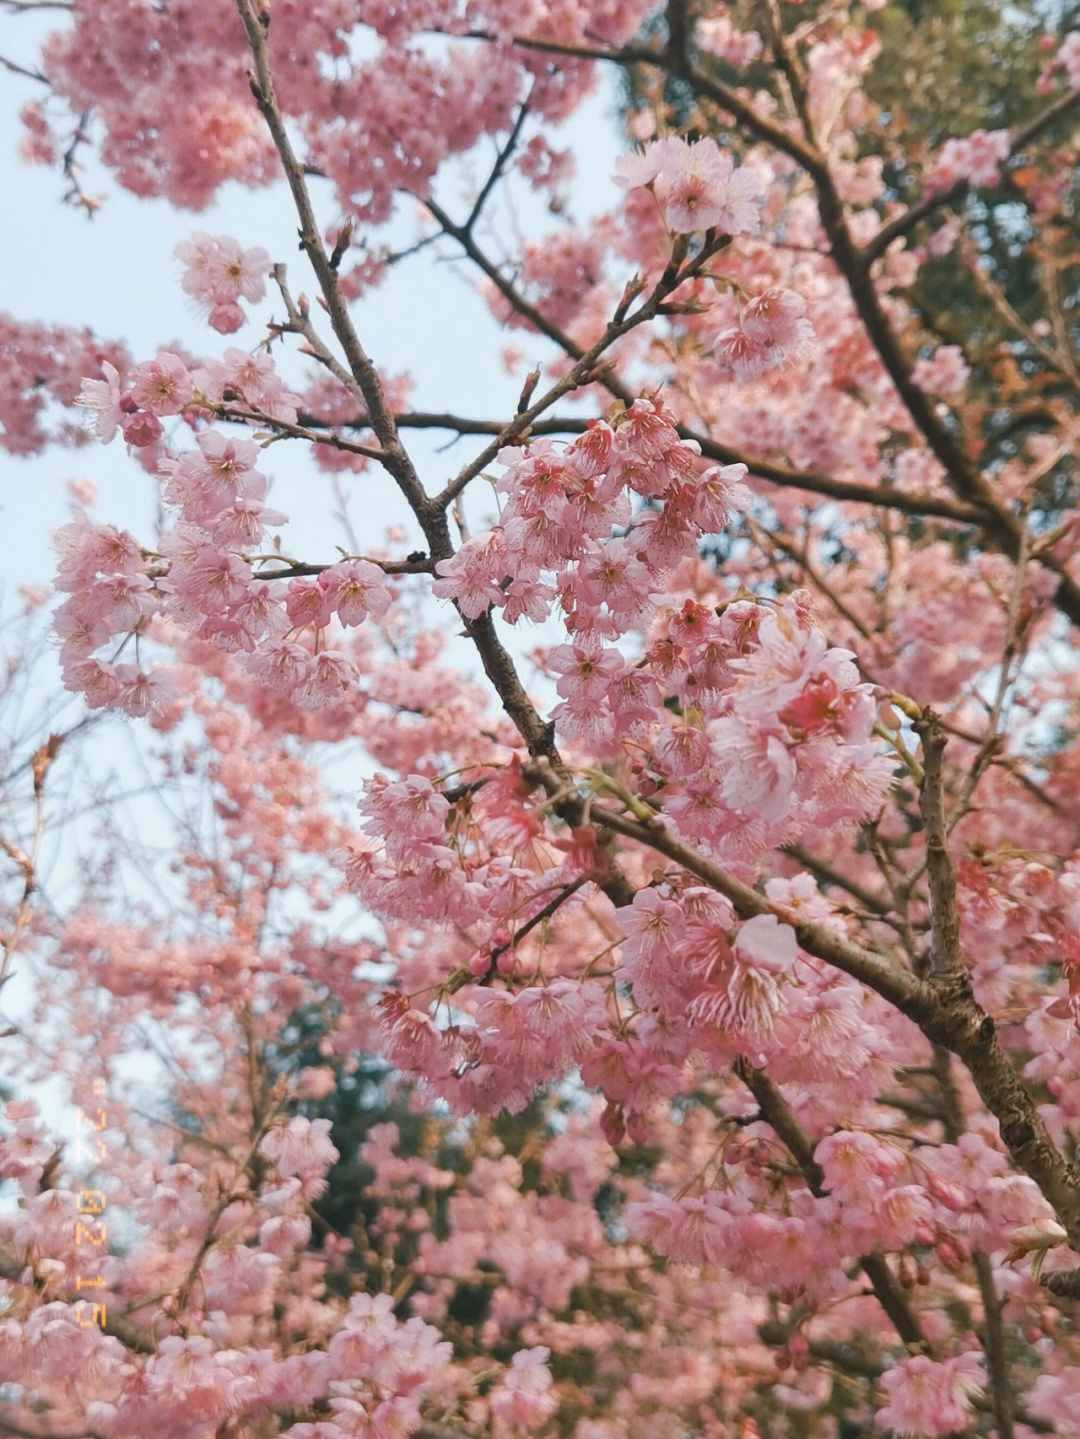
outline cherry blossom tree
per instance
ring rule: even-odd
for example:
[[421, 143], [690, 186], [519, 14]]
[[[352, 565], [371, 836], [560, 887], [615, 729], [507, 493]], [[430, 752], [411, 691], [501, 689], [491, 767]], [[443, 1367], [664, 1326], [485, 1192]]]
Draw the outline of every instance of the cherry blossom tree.
[[[29, 1094], [8, 1104], [0, 1163], [20, 1202], [3, 1227], [0, 1426], [17, 1435], [477, 1439], [528, 1432], [581, 1438], [1076, 1434], [1080, 1387], [1080, 1086], [1080, 750], [1075, 143], [1080, 41], [1046, 13], [1042, 68], [1013, 121], [927, 137], [898, 119], [886, 4], [621, 0], [365, 3], [361, 0], [76, 0], [41, 53], [42, 102], [24, 112], [27, 154], [65, 167], [73, 201], [91, 207], [76, 157], [92, 150], [126, 190], [199, 211], [227, 181], [287, 187], [302, 256], [272, 256], [257, 236], [195, 233], [178, 249], [179, 283], [206, 315], [206, 352], [131, 353], [122, 341], [7, 319], [4, 443], [17, 454], [96, 438], [161, 498], [159, 531], [137, 535], [78, 506], [59, 534], [55, 629], [66, 687], [159, 736], [164, 775], [203, 800], [170, 831], [171, 884], [121, 909], [101, 882], [61, 913], [33, 912], [26, 873], [4, 921], [40, 974], [35, 1012], [9, 1039], [20, 1080], [64, 1074], [84, 1122], [82, 1153], [53, 1144]], [[390, 273], [438, 255], [468, 269], [490, 314], [519, 341], [501, 357], [521, 386], [515, 412], [420, 410], [362, 326], [363, 301]], [[625, 76], [627, 142], [609, 211], [575, 223], [572, 155], [558, 131], [606, 72]], [[268, 483], [285, 454], [331, 496], [320, 549], [296, 553]], [[332, 509], [381, 485], [398, 494], [412, 528], [362, 543]], [[146, 1116], [124, 1063], [149, 1043], [168, 1068], [167, 1102]], [[328, 779], [341, 756], [354, 762], [360, 811], [337, 804]], [[431, 458], [418, 442], [425, 430], [455, 442]], [[943, 303], [956, 276], [978, 304]], [[142, 853], [120, 825], [108, 852]]]

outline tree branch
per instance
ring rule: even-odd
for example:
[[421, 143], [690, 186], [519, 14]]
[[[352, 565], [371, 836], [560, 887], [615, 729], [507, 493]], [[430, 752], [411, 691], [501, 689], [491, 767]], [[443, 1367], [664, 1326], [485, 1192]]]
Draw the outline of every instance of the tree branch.
[[920, 790], [920, 810], [924, 825], [927, 867], [931, 901], [931, 978], [969, 985], [970, 981], [960, 956], [959, 933], [955, 877], [948, 853], [943, 774], [943, 761], [946, 737], [935, 717], [928, 712], [913, 723], [923, 745], [923, 780]]
[[[684, 264], [678, 248], [649, 296], [631, 314], [611, 320], [598, 340], [587, 350], [582, 349], [548, 322], [542, 313], [522, 299], [524, 315], [565, 349], [575, 362], [570, 371], [547, 390], [543, 396], [504, 425], [494, 440], [449, 483], [432, 502], [433, 506], [448, 506], [502, 449], [524, 435], [534, 420], [566, 393], [601, 378], [594, 372], [603, 354], [622, 337], [659, 314], [664, 303], [681, 285], [697, 276], [711, 258], [727, 244], [726, 237], [707, 237], [699, 253]], [[436, 202], [430, 198], [424, 202], [446, 233], [457, 239], [469, 256], [505, 295], [510, 290], [518, 300], [518, 294], [497, 268], [477, 246], [467, 228], [455, 225]], [[619, 397], [629, 400], [629, 392], [621, 391]]]
[[[976, 525], [984, 523], [987, 514], [982, 506], [959, 503], [950, 499], [837, 480], [815, 472], [794, 470], [790, 467], [747, 454], [681, 423], [676, 427], [681, 437], [699, 445], [703, 456], [720, 464], [745, 463], [752, 474], [779, 487], [805, 490], [845, 502], [873, 504], [922, 517], [931, 515], [963, 524]], [[580, 361], [587, 352], [524, 297], [491, 260], [463, 227], [455, 226], [439, 207], [426, 203], [447, 234], [459, 241], [471, 260], [490, 279], [514, 310], [554, 343], [573, 361]], [[505, 428], [497, 423], [421, 413], [411, 420], [407, 414], [395, 417], [402, 428], [448, 428], [463, 433], [487, 433], [503, 435]], [[635, 394], [612, 373], [604, 369], [594, 379], [616, 399], [629, 405]], [[552, 429], [541, 430], [531, 424], [532, 433], [579, 432], [587, 428], [587, 420], [552, 422]], [[447, 494], [446, 490], [432, 502], [436, 503]], [[498, 450], [493, 447], [485, 464]]]
[[509, 159], [517, 145], [529, 108], [529, 96], [522, 103], [506, 141], [497, 154], [496, 160], [488, 177], [477, 196], [463, 227], [466, 232], [471, 233], [491, 192], [501, 176]]
[[987, 1359], [990, 1396], [998, 1432], [998, 1439], [1014, 1439], [1012, 1394], [1008, 1374], [1002, 1318], [1002, 1305], [995, 1286], [991, 1262], [985, 1253], [976, 1250], [973, 1259], [982, 1299], [984, 1318], [984, 1347]]
[[[156, 1352], [156, 1345], [148, 1336], [123, 1320], [109, 1316], [107, 1306], [105, 1321], [100, 1326], [103, 1332], [117, 1338], [125, 1347], [134, 1352], [148, 1355]], [[27, 1263], [8, 1251], [0, 1250], [0, 1277], [19, 1284], [25, 1284], [25, 1276], [29, 1267]], [[77, 1298], [65, 1297], [64, 1301], [73, 1307], [81, 1301]]]
[[[819, 160], [797, 137], [757, 111], [733, 89], [690, 64], [681, 62], [674, 66], [669, 49], [661, 51], [643, 46], [628, 45], [615, 50], [605, 47], [556, 42], [524, 36], [512, 36], [509, 42], [519, 48], [577, 59], [607, 63], [622, 67], [642, 65], [678, 74], [744, 125], [749, 131], [788, 155], [808, 170]], [[462, 37], [496, 43], [504, 43], [506, 39], [488, 31], [472, 30]]]
[[967, 1068], [983, 1102], [999, 1124], [1002, 1140], [1016, 1165], [1035, 1182], [1065, 1230], [1073, 1250], [1080, 1255], [1080, 1189], [1034, 1103], [997, 1041], [994, 1021], [973, 998], [968, 985], [943, 985], [923, 980], [879, 954], [848, 941], [821, 924], [811, 922], [770, 901], [671, 834], [659, 818], [634, 819], [592, 802], [587, 808], [583, 797], [566, 795], [564, 782], [539, 760], [524, 771], [561, 799], [561, 813], [625, 836], [665, 856], [727, 898], [741, 919], [770, 914], [793, 929], [800, 946], [808, 953], [859, 981], [912, 1020], [930, 1042], [957, 1054]]
[[28, 68], [0, 54], [0, 67], [9, 72], [49, 86], [50, 82], [45, 74], [39, 70]]
[[[894, 241], [907, 233], [940, 209], [962, 200], [970, 188], [968, 182], [960, 181], [952, 186], [913, 205], [883, 225], [862, 248], [863, 258], [868, 264], [880, 257]], [[1062, 96], [1014, 133], [1009, 149], [1009, 158], [1013, 158], [1044, 131], [1080, 102], [1080, 87]]]
[[[733, 1066], [735, 1074], [753, 1094], [763, 1118], [777, 1134], [794, 1158], [812, 1193], [819, 1198], [825, 1193], [824, 1176], [813, 1155], [813, 1145], [798, 1125], [780, 1091], [762, 1070], [756, 1068], [741, 1055]], [[870, 1283], [876, 1297], [905, 1345], [912, 1348], [925, 1348], [926, 1340], [917, 1316], [883, 1256], [875, 1253], [860, 1257], [859, 1264]]]
[[349, 386], [365, 404], [381, 449], [380, 462], [386, 467], [421, 521], [427, 514], [427, 500], [417, 472], [401, 444], [377, 372], [359, 340], [338, 284], [338, 277], [325, 248], [313, 210], [303, 170], [293, 150], [277, 100], [267, 54], [266, 37], [269, 13], [259, 0], [235, 0], [254, 60], [254, 73], [249, 77], [252, 93], [278, 151], [300, 221], [300, 245], [308, 257], [317, 278], [330, 322], [348, 363], [351, 378]]

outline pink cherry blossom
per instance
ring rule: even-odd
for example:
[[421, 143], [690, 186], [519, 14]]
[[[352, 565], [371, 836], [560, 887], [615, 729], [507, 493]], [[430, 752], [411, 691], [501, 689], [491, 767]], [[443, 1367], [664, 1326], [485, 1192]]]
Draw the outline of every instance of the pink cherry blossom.
[[490, 1400], [491, 1413], [497, 1425], [506, 1430], [513, 1431], [533, 1427], [547, 1420], [557, 1407], [551, 1374], [546, 1364], [551, 1352], [543, 1346], [528, 1350], [522, 1350], [514, 1355], [504, 1379], [493, 1393]]
[[505, 572], [505, 542], [499, 531], [490, 531], [471, 540], [461, 548], [453, 559], [440, 560], [435, 567], [439, 577], [432, 586], [432, 593], [440, 598], [456, 600], [467, 619], [475, 619], [492, 605], [503, 602], [502, 578]]
[[179, 357], [167, 351], [160, 351], [154, 360], [135, 366], [130, 373], [132, 401], [143, 410], [157, 416], [177, 414], [190, 402], [194, 394], [194, 387], [187, 367]]
[[882, 1376], [881, 1384], [888, 1398], [887, 1404], [877, 1411], [876, 1418], [881, 1425], [911, 1439], [947, 1434], [968, 1425], [971, 1415], [971, 1396], [982, 1388], [984, 1381], [981, 1361], [976, 1354], [968, 1352], [942, 1362], [935, 1362], [924, 1356], [917, 1355], [903, 1360]]
[[213, 237], [203, 232], [194, 232], [190, 239], [177, 245], [174, 253], [186, 266], [182, 284], [187, 293], [207, 306], [210, 327], [222, 334], [233, 333], [247, 318], [239, 300], [258, 301], [265, 292], [265, 279], [271, 268], [270, 256], [263, 248], [255, 247], [245, 250], [232, 238], [225, 236]]
[[371, 616], [379, 618], [385, 615], [391, 604], [391, 595], [385, 586], [382, 571], [368, 561], [351, 561], [330, 567], [320, 576], [319, 583], [343, 625], [358, 625]]
[[988, 131], [978, 128], [965, 138], [946, 141], [926, 179], [927, 191], [932, 194], [947, 190], [960, 181], [981, 187], [991, 187], [999, 183], [1001, 164], [1008, 158], [1010, 151], [1010, 138], [1007, 130]]
[[115, 366], [106, 361], [102, 366], [105, 380], [83, 379], [80, 396], [75, 401], [87, 411], [87, 426], [101, 443], [108, 443], [115, 435], [121, 421], [119, 374]]

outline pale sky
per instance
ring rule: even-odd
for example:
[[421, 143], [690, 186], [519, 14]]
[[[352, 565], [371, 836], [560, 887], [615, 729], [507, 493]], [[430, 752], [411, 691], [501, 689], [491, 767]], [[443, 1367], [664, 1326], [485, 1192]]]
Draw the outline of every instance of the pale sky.
[[[22, 320], [91, 328], [99, 338], [123, 340], [138, 361], [177, 341], [191, 353], [211, 357], [233, 345], [254, 348], [274, 307], [269, 297], [237, 336], [217, 336], [179, 286], [181, 268], [172, 253], [193, 230], [232, 235], [245, 246], [260, 245], [289, 265], [293, 293], [315, 291], [296, 246], [294, 215], [283, 186], [252, 192], [231, 185], [212, 208], [197, 214], [176, 211], [163, 201], [138, 200], [119, 189], [109, 174], [90, 164], [83, 187], [104, 202], [93, 218], [61, 201], [66, 185], [59, 169], [25, 165], [16, 155], [19, 109], [44, 88], [0, 69], [0, 180], [7, 210], [0, 228], [0, 310]], [[474, 276], [428, 252], [395, 270], [389, 282], [354, 310], [362, 340], [378, 366], [390, 374], [408, 370], [416, 382], [414, 405], [486, 418], [511, 417], [521, 382], [506, 375], [499, 355], [504, 342], [522, 343], [522, 331], [503, 334], [470, 288]], [[141, 539], [151, 539], [156, 515], [155, 486], [118, 440], [21, 460], [0, 452], [0, 521], [5, 539], [0, 570], [0, 622], [17, 608], [16, 585], [48, 585], [55, 569], [50, 533], [69, 518], [68, 480], [90, 478], [100, 491], [93, 517], [129, 528]], [[330, 480], [308, 463], [301, 443], [274, 445], [262, 467], [272, 480], [271, 503], [292, 517], [283, 539], [289, 551], [310, 560], [334, 559], [333, 545], [345, 537], [327, 523], [333, 504]], [[607, 209], [618, 197], [609, 177], [619, 144], [614, 87], [605, 88], [553, 142], [573, 149], [579, 167], [569, 209], [578, 216]], [[83, 754], [88, 781], [108, 786], [131, 768], [131, 739], [148, 746], [154, 738], [144, 726], [105, 728]], [[404, 517], [386, 477], [374, 472], [344, 479], [354, 494], [352, 516], [377, 546], [388, 524]], [[32, 67], [39, 39], [62, 23], [62, 14], [11, 15], [0, 10], [0, 56]], [[458, 469], [484, 441], [466, 440], [442, 458], [436, 450], [449, 436], [434, 431], [405, 437], [432, 488]], [[48, 890], [57, 897], [79, 884], [64, 842], [79, 830], [69, 817], [48, 860]], [[552, 223], [520, 183], [515, 198], [514, 222], [524, 231]], [[441, 178], [440, 198], [453, 215], [464, 215], [474, 191], [465, 181]], [[26, 1012], [28, 975], [22, 974], [3, 991], [2, 1010], [8, 1017]], [[73, 1118], [58, 1095], [39, 1095], [58, 1131], [69, 1132]], [[42, 690], [30, 702], [46, 702], [60, 675], [48, 654], [36, 671]], [[412, 238], [416, 223], [404, 206], [395, 243]], [[476, 155], [476, 174], [482, 179], [494, 153], [490, 140]], [[290, 370], [279, 352], [278, 362], [288, 377], [300, 379], [305, 370]], [[78, 718], [78, 701], [71, 701], [63, 724]], [[552, 348], [542, 341], [534, 353], [550, 357]]]
[[[83, 184], [104, 202], [94, 217], [60, 201], [66, 184], [57, 169], [25, 165], [16, 156], [18, 110], [44, 87], [0, 71], [0, 174], [9, 218], [0, 231], [0, 309], [22, 319], [91, 327], [100, 338], [125, 340], [136, 360], [151, 358], [158, 348], [178, 340], [192, 353], [212, 356], [230, 345], [255, 346], [263, 333], [254, 321], [232, 337], [214, 335], [179, 285], [181, 270], [172, 250], [195, 229], [234, 236], [245, 246], [258, 244], [289, 265], [293, 292], [315, 290], [296, 247], [294, 215], [282, 185], [256, 192], [229, 186], [214, 207], [197, 214], [176, 211], [164, 201], [138, 200], [118, 188], [110, 174], [92, 166]], [[413, 401], [419, 408], [446, 409], [489, 419], [512, 415], [521, 383], [506, 376], [498, 354], [507, 339], [519, 344], [523, 332], [502, 335], [469, 287], [473, 276], [425, 253], [396, 268], [388, 282], [355, 309], [362, 339], [376, 363], [390, 374], [408, 370], [417, 382]], [[0, 454], [0, 502], [5, 530], [4, 585], [47, 582], [53, 566], [48, 534], [67, 519], [66, 481], [77, 476], [93, 479], [101, 494], [94, 516], [149, 536], [156, 508], [152, 483], [116, 440], [108, 448], [94, 444], [27, 461]], [[331, 505], [328, 481], [306, 464], [299, 444], [275, 446], [265, 467], [273, 483], [272, 502], [294, 519], [284, 543], [308, 559], [326, 559], [341, 534], [328, 535], [323, 527]], [[573, 149], [579, 167], [570, 209], [596, 213], [616, 198], [609, 174], [618, 149], [614, 91], [606, 89], [555, 141]], [[403, 515], [384, 478], [374, 473], [349, 482], [358, 490], [356, 512], [377, 544], [386, 525]], [[56, 13], [0, 18], [0, 53], [27, 65], [34, 62], [33, 36], [57, 27]], [[406, 443], [436, 481], [463, 464], [478, 443], [467, 439], [441, 460], [435, 450], [447, 435], [412, 433]], [[515, 218], [522, 228], [550, 222], [518, 183]], [[457, 214], [468, 204], [466, 185], [441, 178], [440, 198]], [[394, 243], [413, 237], [415, 225], [407, 202], [402, 207]], [[476, 171], [482, 178], [493, 152], [490, 142], [477, 153]], [[264, 319], [275, 311], [270, 297], [255, 313]]]

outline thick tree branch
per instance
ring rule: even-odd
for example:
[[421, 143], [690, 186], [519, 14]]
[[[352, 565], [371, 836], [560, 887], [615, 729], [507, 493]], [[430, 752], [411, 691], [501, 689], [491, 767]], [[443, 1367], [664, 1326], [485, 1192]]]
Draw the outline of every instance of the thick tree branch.
[[931, 903], [932, 940], [930, 962], [930, 977], [968, 984], [968, 979], [960, 954], [960, 939], [955, 877], [947, 849], [943, 764], [946, 737], [935, 717], [929, 713], [914, 723], [923, 745], [923, 780], [920, 790], [920, 807], [924, 828]]
[[[734, 1072], [754, 1096], [762, 1116], [792, 1154], [812, 1193], [819, 1198], [825, 1193], [824, 1176], [813, 1155], [813, 1146], [796, 1121], [780, 1091], [764, 1072], [742, 1057], [735, 1061]], [[917, 1316], [883, 1256], [878, 1253], [860, 1257], [859, 1263], [884, 1311], [904, 1344], [913, 1348], [924, 1348], [926, 1340]]]
[[770, 914], [792, 928], [803, 950], [864, 984], [913, 1021], [929, 1041], [956, 1054], [965, 1065], [986, 1108], [998, 1121], [1001, 1137], [1015, 1164], [1035, 1182], [1066, 1232], [1073, 1251], [1080, 1254], [1080, 1190], [1063, 1155], [1055, 1145], [1035, 1103], [999, 1045], [993, 1020], [972, 998], [969, 985], [925, 981], [880, 954], [852, 943], [833, 931], [773, 903], [674, 836], [658, 818], [632, 818], [600, 805], [566, 794], [562, 780], [540, 760], [525, 771], [561, 800], [561, 813], [630, 838], [663, 855], [727, 898], [741, 919]]

